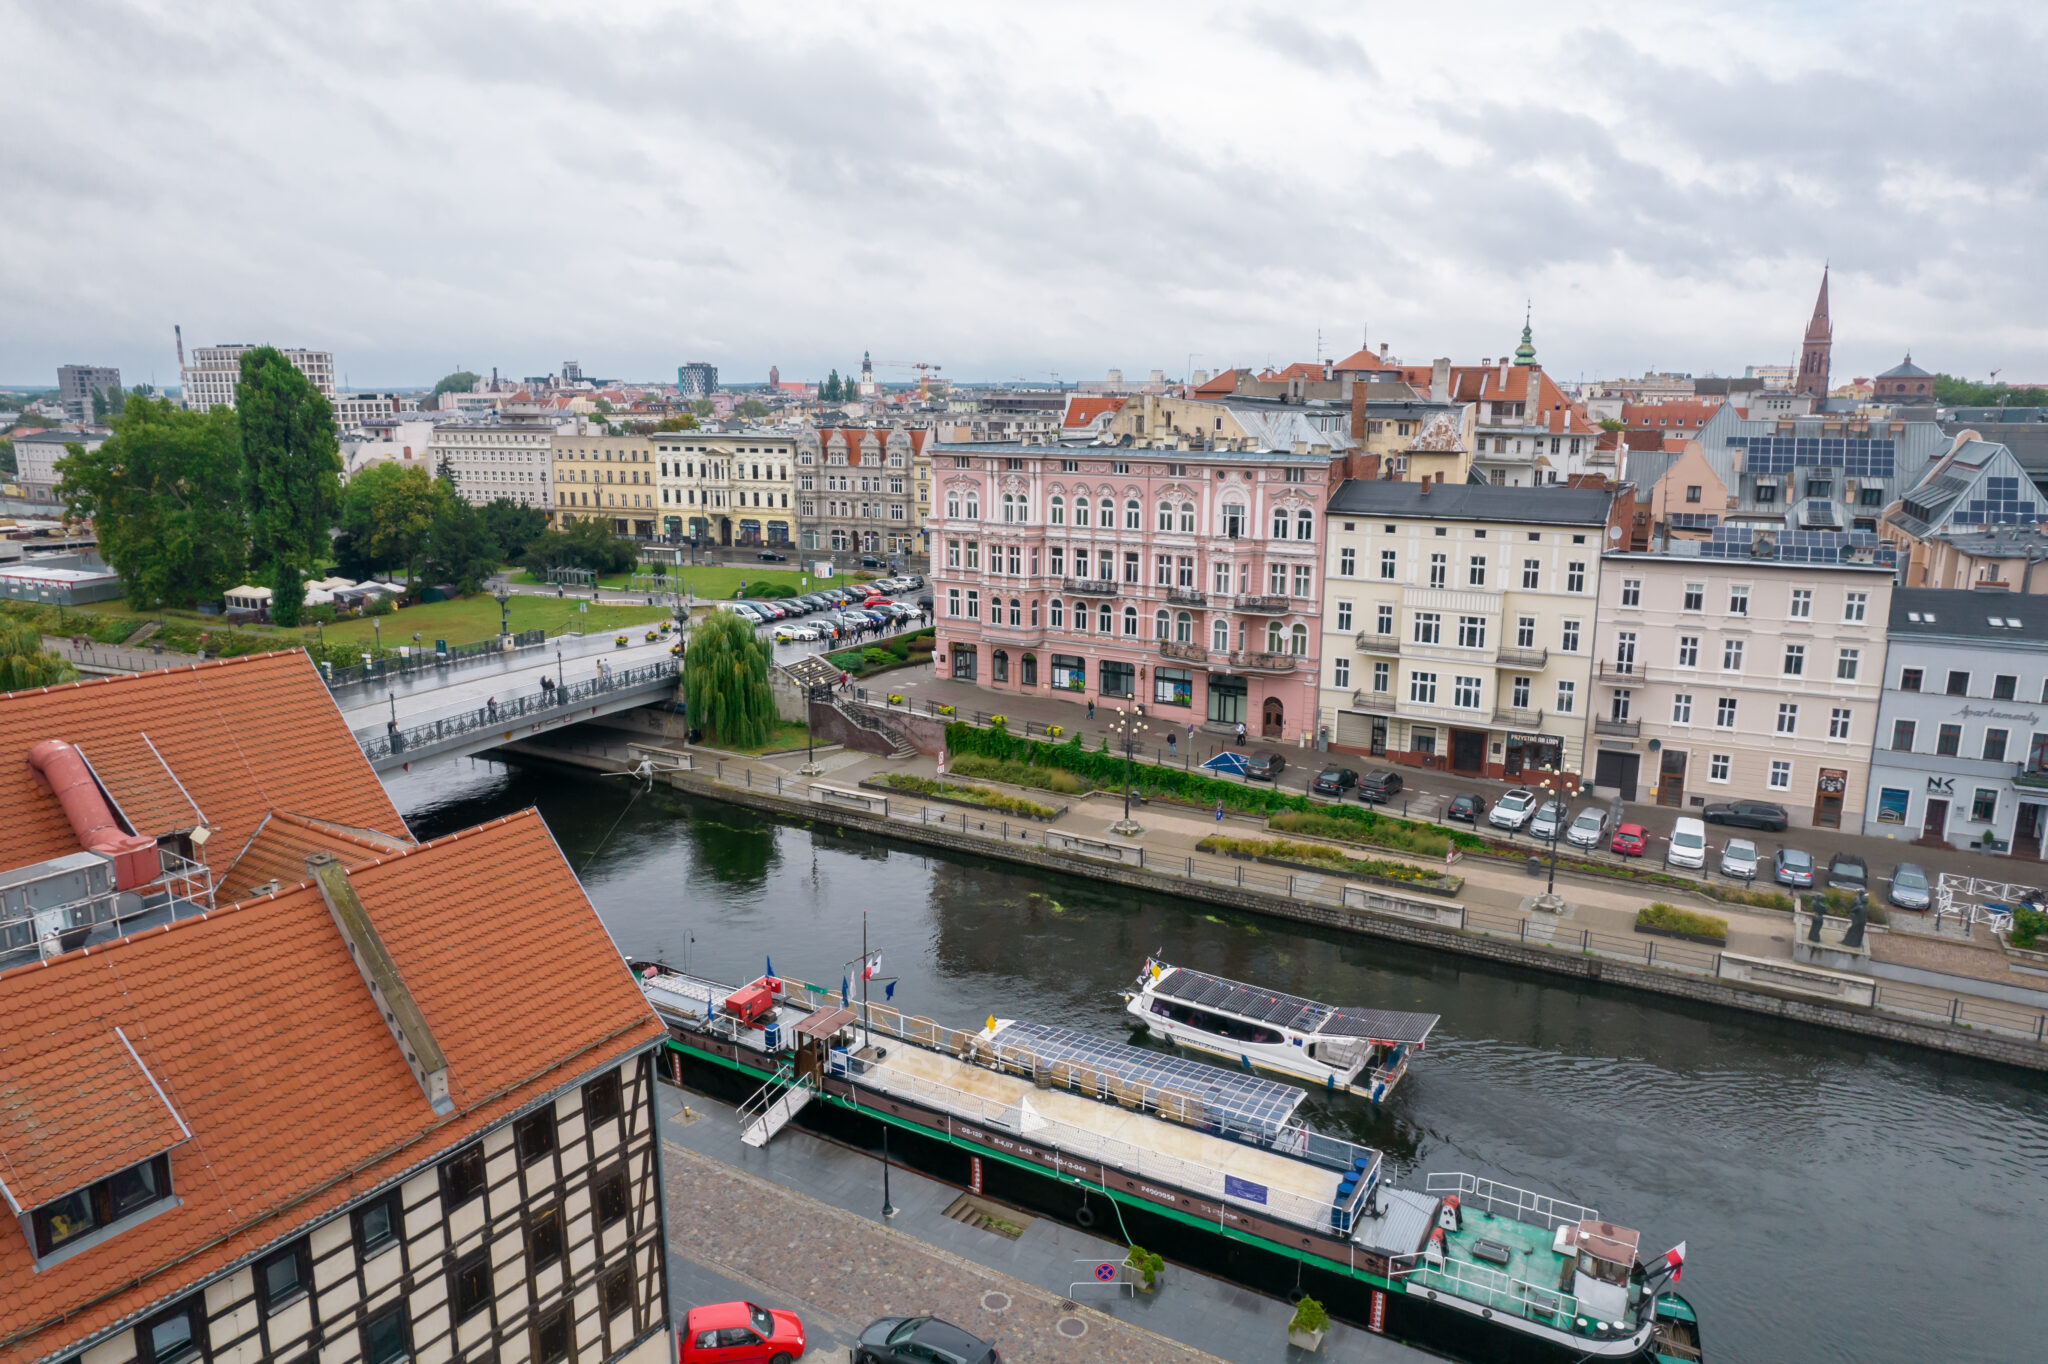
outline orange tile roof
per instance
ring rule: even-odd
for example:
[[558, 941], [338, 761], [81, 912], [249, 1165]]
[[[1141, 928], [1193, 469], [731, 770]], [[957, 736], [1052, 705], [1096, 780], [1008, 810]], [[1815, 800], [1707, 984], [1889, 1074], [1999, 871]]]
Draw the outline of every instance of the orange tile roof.
[[217, 875], [231, 864], [273, 809], [314, 811], [341, 824], [405, 838], [405, 826], [304, 651], [293, 650], [0, 695], [0, 835], [0, 868], [20, 867], [80, 850], [77, 839], [54, 795], [38, 789], [22, 756], [41, 739], [60, 738], [80, 748], [137, 832], [157, 835], [192, 828], [201, 815], [213, 833], [201, 854]]
[[1093, 424], [1095, 420], [1104, 414], [1120, 411], [1126, 404], [1126, 399], [1122, 397], [1075, 396], [1069, 398], [1062, 424], [1065, 428], [1083, 428]]
[[331, 851], [349, 868], [382, 856], [405, 852], [410, 841], [288, 812], [271, 812], [217, 883], [217, 903], [231, 903], [274, 881], [288, 886], [304, 879], [305, 857], [317, 851]]
[[1370, 349], [1362, 349], [1332, 364], [1333, 371], [1372, 371], [1392, 368]]
[[17, 1211], [37, 1207], [179, 1145], [188, 1135], [121, 1035], [104, 1021], [86, 1020], [8, 1048], [0, 1075], [0, 1184]]
[[87, 1027], [121, 1027], [193, 1135], [168, 1158], [181, 1204], [37, 1273], [18, 1221], [0, 1217], [0, 1364], [14, 1364], [58, 1353], [167, 1299], [462, 1143], [528, 1104], [665, 1036], [539, 815], [530, 810], [357, 867], [350, 880], [446, 1057], [453, 1113], [437, 1117], [401, 1056], [315, 886], [304, 881], [273, 895], [0, 975], [0, 1056], [32, 1055]]
[[1205, 382], [1195, 387], [1193, 394], [1199, 396], [1227, 396], [1235, 391], [1238, 370], [1233, 368], [1221, 371]]
[[1648, 430], [1699, 429], [1724, 404], [1718, 399], [1645, 404], [1622, 404], [1620, 418], [1628, 427]]

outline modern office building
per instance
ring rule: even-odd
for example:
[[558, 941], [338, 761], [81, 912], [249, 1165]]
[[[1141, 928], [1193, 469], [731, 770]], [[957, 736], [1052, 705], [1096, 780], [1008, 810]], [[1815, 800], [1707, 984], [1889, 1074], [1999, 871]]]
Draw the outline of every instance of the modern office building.
[[[240, 377], [240, 356], [258, 346], [244, 343], [193, 348], [181, 374], [183, 405], [190, 410], [205, 411], [217, 406], [234, 407], [235, 387]], [[292, 348], [279, 348], [289, 362], [303, 373], [318, 391], [332, 403], [336, 396], [333, 353]]]
[[677, 396], [686, 401], [709, 398], [718, 386], [717, 368], [709, 362], [687, 362], [678, 367]]
[[478, 505], [503, 497], [545, 510], [555, 509], [551, 447], [555, 433], [552, 425], [543, 423], [508, 423], [489, 420], [471, 423], [446, 423], [435, 425], [429, 448], [430, 467], [437, 476], [445, 465], [453, 476], [459, 495]]
[[71, 422], [82, 425], [96, 421], [94, 395], [102, 395], [109, 404], [121, 391], [120, 370], [108, 367], [65, 365], [58, 368], [58, 398]]

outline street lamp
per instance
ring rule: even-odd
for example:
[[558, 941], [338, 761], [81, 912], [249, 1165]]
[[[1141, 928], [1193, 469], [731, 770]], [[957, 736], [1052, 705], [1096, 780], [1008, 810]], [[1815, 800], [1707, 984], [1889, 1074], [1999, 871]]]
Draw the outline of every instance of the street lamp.
[[509, 635], [509, 602], [511, 598], [508, 581], [501, 579], [494, 594], [495, 599], [501, 607], [501, 638]]
[[1111, 825], [1111, 831], [1129, 837], [1141, 835], [1145, 830], [1131, 818], [1131, 780], [1133, 759], [1147, 726], [1131, 711], [1120, 705], [1117, 709], [1118, 718], [1111, 722], [1111, 731], [1125, 758], [1124, 810], [1122, 819]]
[[[1553, 821], [1549, 838], [1550, 849], [1546, 890], [1534, 903], [1533, 908], [1555, 913], [1561, 911], [1563, 903], [1555, 892], [1555, 874], [1558, 850], [1558, 842], [1564, 827], [1563, 815], [1568, 812], [1568, 808]], [[1539, 812], [1553, 799], [1562, 800], [1576, 785], [1569, 774], [1558, 770], [1547, 774], [1538, 781], [1537, 785], [1543, 796], [1538, 808]]]
[[[815, 762], [814, 747], [814, 727], [809, 725], [807, 716], [807, 762], [800, 770], [800, 775], [815, 776], [821, 773]], [[831, 703], [832, 689], [829, 684], [813, 684], [809, 685], [807, 696], [808, 701], [813, 705]]]

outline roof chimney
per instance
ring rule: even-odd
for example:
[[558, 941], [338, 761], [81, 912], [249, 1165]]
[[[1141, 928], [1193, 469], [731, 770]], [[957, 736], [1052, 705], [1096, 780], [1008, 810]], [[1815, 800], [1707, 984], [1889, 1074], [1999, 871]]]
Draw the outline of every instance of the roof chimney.
[[1441, 403], [1448, 402], [1450, 397], [1451, 360], [1447, 357], [1439, 357], [1433, 360], [1429, 396], [1431, 401]]
[[352, 885], [347, 870], [331, 852], [321, 851], [308, 856], [304, 865], [316, 884], [382, 1018], [435, 1113], [444, 1115], [453, 1111], [445, 1056]]
[[1430, 490], [1433, 480], [1427, 479], [1423, 479], [1420, 483], [1420, 492], [1419, 496], [1426, 499], [1430, 494]]

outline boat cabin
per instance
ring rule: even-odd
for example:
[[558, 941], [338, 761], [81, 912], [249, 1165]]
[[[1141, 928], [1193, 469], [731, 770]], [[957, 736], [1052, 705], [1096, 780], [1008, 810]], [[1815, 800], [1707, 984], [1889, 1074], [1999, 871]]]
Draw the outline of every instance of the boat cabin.
[[1636, 1271], [1640, 1236], [1639, 1232], [1602, 1221], [1587, 1219], [1558, 1228], [1556, 1249], [1568, 1259], [1566, 1280], [1558, 1286], [1575, 1294], [1581, 1315], [1610, 1322], [1627, 1320], [1631, 1307], [1631, 1282]]

